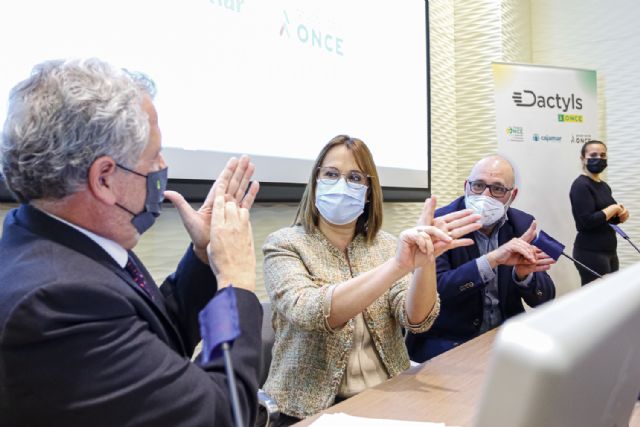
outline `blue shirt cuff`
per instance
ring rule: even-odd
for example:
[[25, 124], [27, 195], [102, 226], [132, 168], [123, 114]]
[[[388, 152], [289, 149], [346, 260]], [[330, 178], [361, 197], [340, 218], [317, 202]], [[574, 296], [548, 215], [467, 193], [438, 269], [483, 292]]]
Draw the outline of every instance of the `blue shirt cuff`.
[[529, 284], [532, 282], [533, 278], [533, 273], [529, 273], [522, 281], [519, 281], [515, 272], [515, 267], [513, 267], [512, 272], [512, 279], [516, 284], [517, 285], [522, 288], [528, 288]]
[[495, 278], [496, 274], [491, 267], [486, 255], [484, 255], [476, 259], [476, 263], [483, 283], [487, 283]]

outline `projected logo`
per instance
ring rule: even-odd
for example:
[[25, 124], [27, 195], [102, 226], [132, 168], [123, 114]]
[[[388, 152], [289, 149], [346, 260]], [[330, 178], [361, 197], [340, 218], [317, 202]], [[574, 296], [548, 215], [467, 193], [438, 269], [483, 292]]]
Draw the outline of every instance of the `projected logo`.
[[289, 13], [283, 9], [283, 21], [279, 31], [280, 36], [285, 38], [294, 40], [299, 43], [314, 49], [321, 50], [329, 54], [340, 56], [344, 56], [343, 45], [344, 42], [342, 37], [332, 33], [326, 29], [320, 28], [318, 24], [312, 24], [305, 22], [302, 17], [296, 20], [290, 19]]
[[582, 110], [582, 100], [580, 97], [576, 97], [572, 92], [569, 97], [564, 97], [557, 93], [551, 96], [537, 95], [533, 90], [523, 90], [522, 92], [514, 91], [512, 97], [513, 100], [516, 106], [521, 107], [531, 107], [536, 106], [540, 108], [559, 109], [566, 113], [569, 109], [574, 110]]
[[210, 3], [213, 4], [220, 6], [233, 11], [239, 13], [242, 5], [243, 5], [245, 1], [243, 0], [209, 0]]

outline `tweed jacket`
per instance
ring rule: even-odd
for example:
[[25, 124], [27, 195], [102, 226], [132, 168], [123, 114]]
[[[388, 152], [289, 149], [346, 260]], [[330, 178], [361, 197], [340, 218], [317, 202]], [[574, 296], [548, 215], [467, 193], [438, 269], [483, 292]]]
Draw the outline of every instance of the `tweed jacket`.
[[[332, 405], [338, 391], [347, 363], [353, 340], [354, 318], [340, 329], [332, 330], [327, 324], [323, 308], [327, 292], [333, 284], [341, 283], [380, 265], [395, 255], [397, 239], [381, 230], [372, 242], [367, 244], [363, 236], [358, 235], [347, 248], [347, 257], [327, 240], [321, 232], [306, 233], [303, 227], [297, 226], [279, 230], [268, 237], [263, 247], [265, 286], [271, 300], [273, 310], [272, 321], [275, 332], [275, 339], [269, 375], [264, 388], [277, 401], [282, 413], [303, 419]], [[413, 332], [425, 332], [433, 323], [439, 312], [439, 298], [426, 319], [418, 325], [409, 325], [405, 304], [405, 299], [410, 280], [409, 275], [401, 279], [364, 311], [363, 315], [375, 348], [390, 378], [411, 366], [401, 331], [402, 326]]]

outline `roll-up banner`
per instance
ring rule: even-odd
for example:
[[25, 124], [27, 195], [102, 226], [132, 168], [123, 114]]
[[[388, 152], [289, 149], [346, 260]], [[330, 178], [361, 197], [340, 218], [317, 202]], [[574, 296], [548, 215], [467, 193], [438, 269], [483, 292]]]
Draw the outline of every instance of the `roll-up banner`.
[[[580, 159], [580, 148], [585, 141], [598, 138], [598, 119], [596, 71], [521, 64], [493, 63], [498, 152], [513, 162], [516, 172], [516, 182], [519, 192], [513, 206], [535, 216], [537, 220], [538, 230], [542, 229], [565, 245], [567, 253], [571, 253], [576, 232], [569, 197], [569, 193], [572, 182], [581, 172]], [[564, 257], [548, 271], [555, 282], [558, 295], [579, 287], [579, 277], [575, 266]]]

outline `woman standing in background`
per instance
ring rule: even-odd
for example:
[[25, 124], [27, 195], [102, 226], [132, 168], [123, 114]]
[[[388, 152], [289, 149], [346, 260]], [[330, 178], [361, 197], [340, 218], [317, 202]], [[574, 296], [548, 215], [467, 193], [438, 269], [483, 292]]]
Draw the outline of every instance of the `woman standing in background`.
[[[583, 145], [581, 151], [582, 174], [576, 178], [571, 187], [570, 194], [573, 215], [578, 233], [575, 239], [573, 253], [574, 258], [599, 273], [604, 275], [618, 270], [619, 264], [616, 251], [617, 243], [615, 232], [609, 225], [623, 223], [628, 219], [629, 213], [625, 207], [614, 200], [611, 189], [608, 184], [601, 179], [600, 175], [607, 166], [607, 147], [602, 141], [590, 140]], [[596, 276], [577, 266], [581, 279], [581, 284], [584, 285], [594, 280]]]

